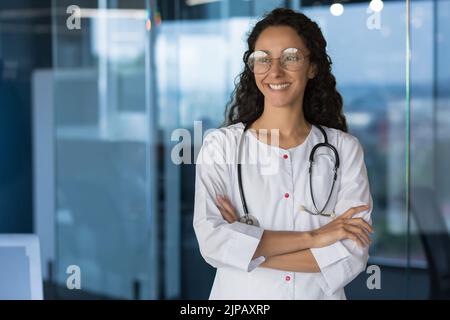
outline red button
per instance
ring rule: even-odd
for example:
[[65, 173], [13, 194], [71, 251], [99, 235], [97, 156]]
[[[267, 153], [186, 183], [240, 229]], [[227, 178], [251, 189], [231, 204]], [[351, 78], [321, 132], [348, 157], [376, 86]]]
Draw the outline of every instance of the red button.
[[291, 277], [290, 276], [286, 276], [285, 279], [286, 281], [290, 281]]
[[288, 157], [287, 153], [286, 155], [285, 153], [283, 156], [284, 159], [287, 159]]
[[285, 193], [284, 197], [285, 195], [285, 198], [287, 198], [289, 197], [289, 193]]

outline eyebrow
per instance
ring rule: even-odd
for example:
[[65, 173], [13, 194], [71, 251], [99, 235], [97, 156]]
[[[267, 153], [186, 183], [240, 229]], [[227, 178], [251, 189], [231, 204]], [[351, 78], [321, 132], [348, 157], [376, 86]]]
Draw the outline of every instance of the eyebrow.
[[[280, 52], [284, 52], [287, 48], [288, 49], [294, 48], [298, 50], [302, 53], [304, 53], [307, 51], [296, 47], [287, 47], [281, 50], [283, 51]], [[256, 51], [262, 51], [268, 54], [271, 54], [271, 51], [269, 50], [265, 50], [261, 49], [259, 50], [253, 50]]]

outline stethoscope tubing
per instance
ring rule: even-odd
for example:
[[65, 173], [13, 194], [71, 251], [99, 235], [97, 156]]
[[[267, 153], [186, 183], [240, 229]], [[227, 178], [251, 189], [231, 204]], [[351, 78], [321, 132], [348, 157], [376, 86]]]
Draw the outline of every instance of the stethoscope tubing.
[[[328, 217], [334, 217], [334, 212], [331, 214], [323, 213], [328, 204], [334, 189], [335, 183], [337, 179], [337, 172], [339, 168], [340, 164], [339, 154], [336, 148], [332, 144], [328, 143], [328, 138], [326, 133], [324, 129], [319, 125], [315, 125], [322, 133], [324, 137], [324, 142], [316, 144], [312, 149], [309, 158], [309, 163], [310, 163], [308, 171], [309, 175], [310, 194], [316, 213], [306, 209], [303, 210], [313, 215], [320, 215]], [[318, 211], [313, 193], [312, 184], [312, 166], [314, 162], [314, 157], [316, 150], [321, 147], [326, 147], [332, 150], [334, 154], [335, 158], [335, 162], [333, 170], [334, 172], [333, 180], [331, 190], [329, 194], [326, 202], [322, 209]], [[239, 192], [244, 212], [244, 217], [241, 218], [241, 221], [248, 224], [257, 224], [257, 222], [252, 220], [257, 219], [255, 218], [251, 219], [248, 210], [244, 192], [243, 190], [241, 166], [240, 162], [243, 146], [244, 135], [246, 131], [250, 126], [253, 122], [248, 122], [245, 126], [241, 136], [238, 151], [238, 161], [237, 165], [238, 181]]]

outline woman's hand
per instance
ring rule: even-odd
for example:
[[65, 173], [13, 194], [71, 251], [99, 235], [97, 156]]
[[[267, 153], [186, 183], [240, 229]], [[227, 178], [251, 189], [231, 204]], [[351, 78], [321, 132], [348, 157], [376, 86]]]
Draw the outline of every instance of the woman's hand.
[[[368, 234], [373, 232], [373, 227], [362, 218], [352, 218], [355, 214], [369, 209], [369, 205], [360, 206], [351, 208], [341, 215], [327, 224], [317, 229], [310, 232], [313, 239], [313, 247], [324, 247], [332, 244], [338, 241], [346, 239], [350, 239], [354, 241], [362, 247], [370, 245], [371, 241]], [[228, 198], [217, 195], [217, 205], [223, 217], [228, 223], [232, 223], [239, 220], [238, 219], [236, 212]]]
[[315, 230], [311, 231], [311, 235], [313, 236], [313, 241], [314, 247], [323, 247], [345, 239], [350, 239], [354, 241], [362, 247], [370, 245], [371, 241], [369, 237], [369, 233], [373, 233], [373, 227], [362, 218], [352, 218], [355, 214], [369, 209], [369, 205], [360, 206], [351, 208], [341, 215], [329, 223]]
[[222, 197], [219, 195], [217, 195], [217, 204], [220, 211], [223, 217], [228, 223], [232, 223], [239, 220], [236, 213], [231, 203], [226, 197]]

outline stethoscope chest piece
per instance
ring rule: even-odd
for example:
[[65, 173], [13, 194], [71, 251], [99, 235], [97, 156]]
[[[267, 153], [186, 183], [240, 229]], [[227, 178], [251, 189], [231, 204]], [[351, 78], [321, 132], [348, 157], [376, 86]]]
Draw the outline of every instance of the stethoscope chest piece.
[[259, 223], [257, 219], [253, 216], [249, 214], [247, 215], [243, 215], [243, 216], [239, 218], [239, 222], [254, 226], [259, 227]]

